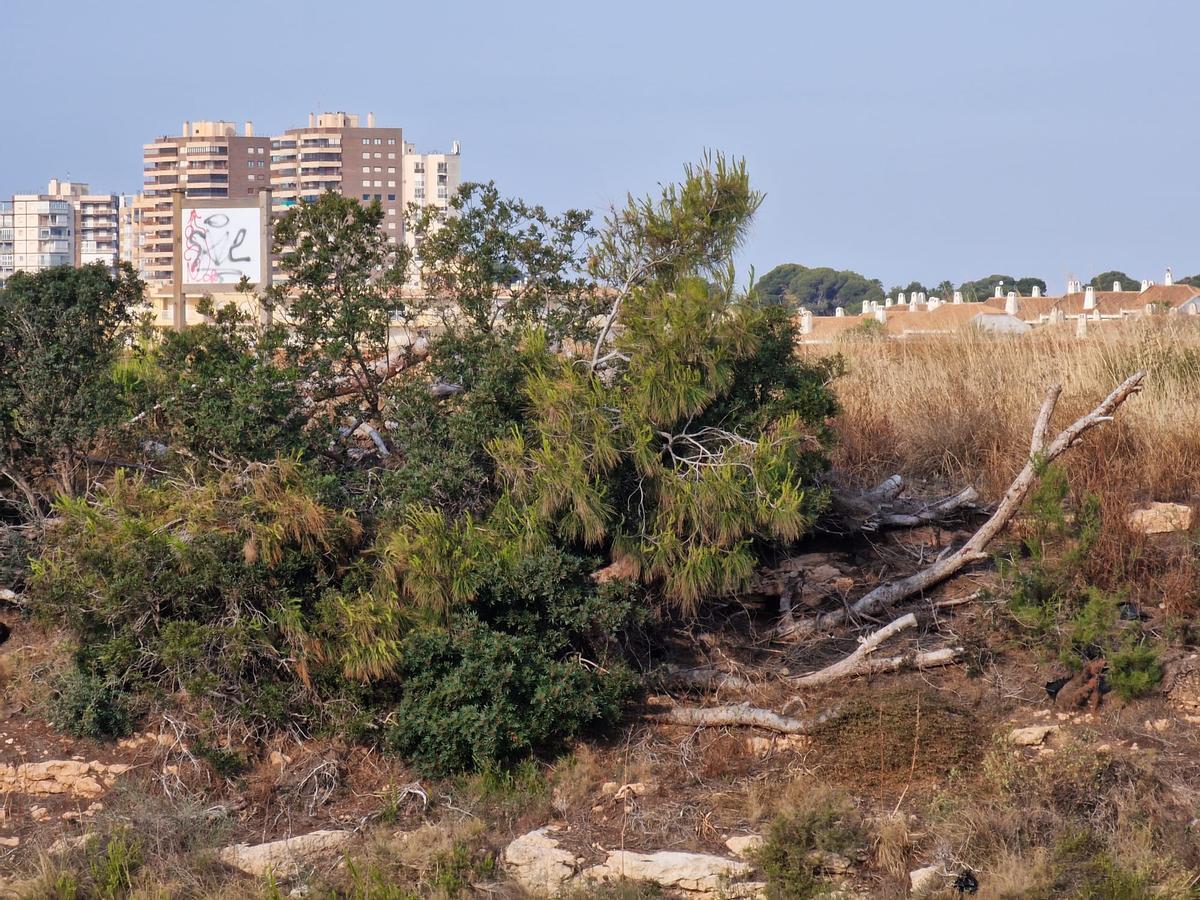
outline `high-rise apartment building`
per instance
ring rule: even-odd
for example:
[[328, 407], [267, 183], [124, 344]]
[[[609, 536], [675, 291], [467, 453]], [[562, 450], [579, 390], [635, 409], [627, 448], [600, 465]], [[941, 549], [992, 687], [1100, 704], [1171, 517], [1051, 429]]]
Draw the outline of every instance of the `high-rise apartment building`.
[[140, 271], [147, 284], [147, 292], [165, 312], [172, 289], [173, 258], [172, 237], [173, 229], [172, 192], [182, 190], [187, 198], [247, 198], [270, 186], [270, 138], [254, 136], [252, 123], [247, 122], [243, 134], [239, 135], [233, 123], [222, 121], [184, 122], [181, 135], [160, 137], [143, 148], [144, 174], [144, 193], [128, 207], [127, 222], [136, 240], [126, 256]]
[[290, 129], [272, 140], [271, 179], [275, 209], [281, 211], [301, 200], [315, 200], [324, 191], [333, 191], [368, 202], [379, 201], [384, 210], [384, 229], [399, 243], [403, 235], [402, 160], [404, 149], [402, 128], [376, 127], [374, 113], [368, 113], [364, 128], [357, 114], [337, 113], [310, 114], [307, 127]]
[[402, 128], [377, 127], [374, 114], [368, 112], [364, 127], [358, 115], [336, 112], [309, 115], [308, 127], [290, 129], [272, 140], [271, 180], [275, 210], [282, 211], [303, 199], [312, 201], [325, 191], [334, 191], [364, 202], [379, 201], [384, 211], [383, 229], [397, 244], [405, 239], [405, 211], [408, 204], [445, 205], [461, 183], [459, 149], [456, 141], [448, 154], [417, 154], [413, 144], [404, 142]]
[[13, 196], [11, 203], [12, 264], [10, 269], [0, 272], [0, 278], [6, 278], [16, 271], [35, 272], [58, 266], [76, 264], [75, 212], [69, 200], [47, 194], [19, 194]]
[[120, 257], [119, 250], [118, 213], [120, 198], [115, 194], [97, 194], [92, 192], [89, 184], [51, 179], [46, 196], [67, 200], [73, 208], [75, 236], [73, 265], [84, 265], [99, 262], [111, 271], [115, 270]]
[[11, 200], [0, 201], [0, 283], [16, 271], [35, 272], [61, 265], [83, 265], [99, 262], [111, 271], [115, 271], [119, 256], [117, 217], [119, 198], [116, 194], [93, 194], [88, 184], [51, 179], [46, 194], [15, 194]]
[[14, 270], [14, 205], [12, 200], [0, 200], [0, 285], [1, 287]]

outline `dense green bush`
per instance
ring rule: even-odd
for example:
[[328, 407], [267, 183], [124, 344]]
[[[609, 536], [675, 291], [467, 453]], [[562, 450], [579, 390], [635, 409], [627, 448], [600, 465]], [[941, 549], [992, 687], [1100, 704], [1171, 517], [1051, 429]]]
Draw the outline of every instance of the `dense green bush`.
[[846, 796], [817, 791], [802, 806], [781, 815], [773, 821], [763, 844], [755, 853], [755, 860], [765, 875], [767, 883], [766, 896], [772, 900], [805, 900], [825, 895], [833, 887], [822, 875], [823, 854], [853, 855], [859, 849], [864, 837], [861, 815]]
[[634, 687], [634, 678], [622, 669], [603, 671], [579, 657], [558, 658], [535, 637], [503, 633], [474, 622], [448, 630], [418, 631], [403, 641], [395, 674], [398, 686], [385, 737], [386, 745], [414, 761], [426, 774], [439, 775], [496, 764], [508, 765], [538, 752], [556, 751], [591, 727], [614, 724]]
[[102, 676], [74, 668], [61, 678], [52, 697], [49, 720], [51, 724], [75, 736], [101, 739], [127, 736], [133, 729], [134, 717], [127, 697], [122, 690], [105, 680]]

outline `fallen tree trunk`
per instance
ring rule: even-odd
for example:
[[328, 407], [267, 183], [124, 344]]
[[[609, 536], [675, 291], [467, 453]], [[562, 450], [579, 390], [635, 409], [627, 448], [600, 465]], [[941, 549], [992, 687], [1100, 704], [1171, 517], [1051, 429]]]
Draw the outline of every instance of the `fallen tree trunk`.
[[966, 487], [955, 494], [929, 503], [899, 499], [906, 487], [901, 475], [893, 475], [871, 489], [857, 494], [837, 489], [832, 492], [830, 512], [818, 523], [818, 528], [829, 533], [844, 534], [875, 531], [885, 528], [913, 527], [950, 521], [960, 517], [964, 511], [973, 507], [980, 497], [973, 487]]
[[861, 640], [860, 646], [852, 653], [843, 659], [821, 670], [791, 679], [791, 683], [799, 687], [815, 687], [846, 678], [897, 671], [906, 668], [925, 669], [949, 664], [955, 661], [962, 652], [962, 647], [948, 647], [930, 651], [921, 651], [885, 658], [868, 658], [870, 654], [884, 642], [904, 630], [915, 626], [917, 622], [915, 614], [909, 613]]
[[809, 719], [798, 719], [778, 714], [771, 710], [755, 707], [742, 703], [708, 708], [676, 707], [666, 712], [653, 716], [654, 720], [670, 724], [702, 727], [725, 726], [749, 726], [786, 734], [806, 734], [841, 714], [841, 707], [837, 706]]
[[1077, 443], [1086, 432], [1112, 419], [1113, 414], [1129, 396], [1139, 391], [1146, 372], [1139, 371], [1127, 379], [1109, 394], [1096, 408], [1067, 427], [1047, 446], [1046, 441], [1049, 424], [1062, 389], [1058, 384], [1052, 386], [1045, 397], [1033, 430], [1028, 460], [1011, 485], [992, 515], [960, 549], [909, 577], [878, 586], [846, 609], [830, 611], [810, 619], [797, 621], [793, 633], [810, 633], [839, 626], [852, 617], [876, 615], [885, 607], [905, 599], [945, 580], [966, 566], [987, 558], [986, 548], [1016, 514], [1032, 486], [1037, 483], [1044, 468]]
[[904, 630], [917, 625], [915, 614], [909, 613], [863, 639], [854, 652], [841, 660], [821, 670], [793, 679], [795, 685], [807, 687], [816, 686], [851, 676], [866, 661], [866, 657], [885, 641]]

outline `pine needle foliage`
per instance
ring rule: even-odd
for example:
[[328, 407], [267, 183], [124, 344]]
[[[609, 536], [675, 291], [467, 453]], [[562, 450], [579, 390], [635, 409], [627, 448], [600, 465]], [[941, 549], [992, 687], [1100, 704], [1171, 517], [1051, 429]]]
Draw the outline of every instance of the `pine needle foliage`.
[[[489, 554], [503, 554], [513, 540], [535, 545], [549, 540], [630, 558], [644, 580], [660, 584], [667, 599], [691, 614], [708, 597], [735, 591], [747, 585], [764, 545], [797, 541], [807, 531], [826, 500], [816, 483], [828, 438], [826, 423], [836, 410], [827, 382], [838, 373], [836, 360], [809, 366], [795, 356], [793, 327], [783, 311], [759, 305], [752, 293], [736, 290], [730, 262], [762, 197], [750, 188], [745, 166], [716, 155], [685, 171], [684, 181], [611, 215], [592, 260], [592, 270], [608, 277], [610, 306], [590, 360], [550, 352], [555, 345], [540, 328], [525, 332], [521, 343], [523, 418], [486, 445], [495, 465], [501, 500], [487, 517], [469, 519], [445, 544], [446, 522], [412, 519], [388, 538], [386, 558], [407, 599], [443, 614], [472, 601], [472, 581], [457, 565], [470, 567]], [[491, 549], [479, 551], [480, 534]]]

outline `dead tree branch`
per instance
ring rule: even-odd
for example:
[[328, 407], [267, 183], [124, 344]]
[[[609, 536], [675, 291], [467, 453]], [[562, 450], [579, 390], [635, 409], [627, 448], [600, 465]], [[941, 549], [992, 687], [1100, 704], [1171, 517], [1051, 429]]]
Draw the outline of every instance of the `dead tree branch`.
[[865, 658], [887, 640], [904, 630], [916, 626], [918, 620], [912, 612], [875, 631], [872, 635], [862, 638], [858, 648], [847, 657], [819, 671], [795, 678], [792, 682], [798, 686], [809, 687], [821, 685], [854, 675], [867, 659]]
[[852, 617], [877, 615], [884, 608], [940, 583], [968, 565], [986, 558], [985, 548], [1003, 530], [1019, 509], [1029, 491], [1039, 479], [1044, 467], [1076, 444], [1086, 432], [1112, 419], [1113, 413], [1133, 394], [1140, 390], [1146, 372], [1139, 370], [1115, 389], [1094, 409], [1059, 433], [1049, 445], [1045, 444], [1050, 421], [1062, 390], [1060, 384], [1052, 386], [1045, 397], [1035, 424], [1030, 447], [1030, 456], [991, 516], [961, 548], [911, 576], [878, 586], [846, 609], [831, 611], [810, 619], [796, 622], [796, 631], [811, 632], [836, 627]]
[[838, 706], [808, 719], [797, 719], [781, 715], [772, 711], [742, 703], [709, 708], [677, 707], [652, 717], [657, 721], [669, 724], [703, 727], [738, 726], [756, 727], [785, 734], [806, 734], [837, 717], [842, 708]]

